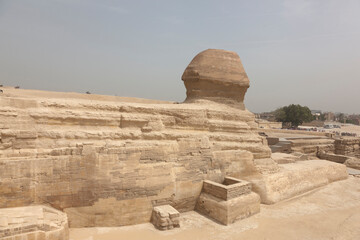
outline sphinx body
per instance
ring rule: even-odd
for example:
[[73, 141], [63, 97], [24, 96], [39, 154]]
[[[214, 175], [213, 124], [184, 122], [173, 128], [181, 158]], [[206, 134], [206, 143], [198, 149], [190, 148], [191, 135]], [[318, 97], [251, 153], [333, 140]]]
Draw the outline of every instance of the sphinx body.
[[[53, 93], [18, 89], [14, 90], [8, 89], [0, 96], [0, 194], [0, 208], [23, 206], [37, 204], [47, 204], [67, 213], [70, 227], [107, 226], [117, 226], [135, 224], [150, 221], [153, 206], [169, 204], [181, 212], [194, 209], [202, 188], [203, 180], [220, 182], [227, 176], [247, 179], [253, 182], [255, 191], [259, 192], [263, 202], [271, 202], [283, 199], [276, 190], [268, 188], [263, 180], [264, 172], [277, 172], [279, 167], [270, 159], [271, 152], [264, 137], [258, 135], [258, 128], [253, 114], [246, 109], [243, 100], [250, 83], [236, 53], [222, 50], [206, 50], [195, 57], [183, 74], [182, 78], [187, 90], [187, 97], [184, 103], [163, 102], [90, 95]], [[269, 191], [275, 192], [276, 197], [269, 201]], [[298, 193], [290, 189], [286, 198]], [[268, 181], [275, 181], [273, 176]]]

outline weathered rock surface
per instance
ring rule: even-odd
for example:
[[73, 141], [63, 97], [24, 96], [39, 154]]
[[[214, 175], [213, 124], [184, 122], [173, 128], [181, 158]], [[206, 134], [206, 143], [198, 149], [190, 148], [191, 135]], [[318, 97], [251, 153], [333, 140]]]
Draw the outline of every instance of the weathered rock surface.
[[303, 153], [316, 155], [316, 152], [319, 150], [323, 151], [332, 152], [334, 151], [334, 144], [335, 140], [333, 139], [317, 137], [314, 137], [310, 138], [298, 138], [288, 139], [291, 143], [291, 147], [292, 151], [301, 152]]
[[207, 179], [217, 180], [227, 175], [246, 175], [256, 172], [252, 157], [259, 158], [270, 156], [270, 152], [264, 138], [260, 137], [253, 126], [254, 116], [246, 110], [235, 112], [225, 108], [207, 108], [193, 104], [145, 104], [89, 102], [68, 100], [46, 99], [1, 98], [0, 103], [2, 116], [1, 120], [0, 167], [1, 181], [0, 207], [11, 207], [46, 202], [57, 208], [67, 211], [71, 226], [108, 226], [132, 224], [149, 221], [153, 204], [169, 204], [181, 211], [193, 210], [202, 186], [202, 180]]
[[346, 179], [348, 175], [345, 165], [322, 160], [310, 160], [308, 161], [301, 161], [294, 163], [283, 164], [279, 165], [279, 171], [274, 173], [264, 173], [257, 179], [253, 178], [251, 179], [253, 191], [259, 194], [261, 199], [261, 202], [267, 204], [272, 204], [295, 196], [335, 181]]
[[211, 181], [204, 181], [203, 188], [196, 205], [196, 210], [204, 215], [209, 217], [225, 225], [231, 224], [238, 220], [246, 218], [259, 212], [260, 210], [260, 199], [259, 195], [251, 191], [251, 183], [231, 177], [226, 177], [222, 184]]
[[46, 203], [67, 213], [70, 227], [111, 226], [129, 225], [150, 221], [154, 206], [170, 205], [180, 212], [194, 210], [205, 179], [221, 183], [226, 175], [247, 180], [253, 183], [253, 190], [260, 194], [262, 202], [273, 203], [329, 182], [344, 178], [343, 169], [329, 162], [285, 170], [273, 160], [266, 139], [258, 134], [258, 128], [253, 114], [244, 108], [243, 100], [249, 82], [236, 53], [219, 50], [208, 50], [196, 56], [182, 77], [188, 90], [186, 102], [181, 104], [143, 100], [133, 101], [88, 94], [79, 98], [76, 94], [64, 94], [65, 98], [59, 93], [45, 93], [22, 90], [8, 90], [0, 96], [0, 208], [5, 208]]
[[160, 230], [167, 230], [180, 227], [180, 213], [170, 205], [164, 205], [160, 206], [154, 207], [151, 221], [156, 228]]
[[[220, 99], [229, 99], [243, 105], [242, 100], [249, 83], [239, 59], [235, 53], [211, 50], [211, 60], [206, 56], [200, 61], [217, 67], [208, 73], [202, 68], [198, 69], [200, 73], [200, 81], [207, 80], [215, 81], [216, 85], [204, 85], [205, 92], [209, 93], [210, 88], [217, 92], [216, 101], [211, 101], [205, 105], [198, 102], [175, 104], [170, 102], [138, 101], [132, 102], [87, 95], [86, 99], [80, 98], [61, 98], [60, 94], [32, 94], [31, 91], [22, 90], [18, 93], [9, 91], [0, 97], [0, 177], [0, 208], [46, 203], [67, 213], [71, 227], [96, 226], [116, 226], [133, 224], [150, 221], [153, 206], [168, 204], [180, 211], [193, 210], [205, 179], [217, 181], [223, 180], [225, 175], [238, 177], [258, 174], [258, 170], [254, 163], [254, 159], [269, 158], [271, 153], [265, 138], [258, 135], [254, 115], [248, 111]], [[213, 96], [190, 94], [192, 99]], [[229, 88], [236, 91], [228, 94]]]
[[360, 159], [358, 158], [353, 157], [349, 157], [345, 162], [344, 164], [348, 167], [360, 170]]
[[357, 138], [348, 137], [344, 138], [335, 140], [335, 154], [344, 155], [360, 155], [360, 138]]
[[187, 97], [186, 102], [198, 102], [201, 100], [208, 100], [223, 103], [230, 104], [243, 110], [246, 108], [243, 103], [245, 94], [249, 85], [249, 80], [238, 55], [234, 52], [215, 49], [208, 49], [195, 56], [184, 72], [182, 78], [187, 90]]
[[290, 154], [280, 153], [272, 153], [271, 157], [275, 162], [279, 164], [294, 163], [298, 161], [303, 161], [317, 158], [306, 154], [297, 152], [295, 152]]
[[234, 239], [257, 240], [291, 240], [295, 239], [300, 240], [328, 240], [333, 239], [340, 240], [355, 240], [359, 239], [360, 233], [359, 222], [360, 224], [360, 178], [354, 177], [349, 177], [348, 179], [335, 182], [304, 195], [297, 197], [272, 205], [261, 205], [261, 211], [254, 216], [234, 223], [229, 226], [223, 226], [193, 211], [182, 213], [180, 217], [181, 221], [181, 228], [174, 231], [170, 231], [165, 234], [159, 231], [153, 231], [153, 226], [150, 224], [143, 224], [132, 227], [116, 228], [82, 228], [70, 229], [70, 238], [76, 240], [89, 240], [89, 238], [96, 240], [139, 239], [141, 235], [148, 240], [187, 240], [191, 239], [204, 240]]
[[69, 236], [68, 223], [66, 214], [52, 208], [44, 206], [27, 206], [29, 207], [6, 208], [0, 208], [0, 239], [5, 240], [13, 240], [17, 239], [26, 240], [68, 240]]

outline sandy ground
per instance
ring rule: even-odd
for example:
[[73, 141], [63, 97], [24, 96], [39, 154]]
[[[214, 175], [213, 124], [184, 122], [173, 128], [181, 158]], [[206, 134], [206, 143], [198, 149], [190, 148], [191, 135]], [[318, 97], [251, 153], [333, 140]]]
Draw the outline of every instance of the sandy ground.
[[129, 97], [125, 97], [105, 95], [93, 94], [88, 94], [72, 92], [61, 92], [49, 91], [26, 89], [16, 89], [13, 87], [9, 87], [5, 86], [0, 88], [2, 91], [1, 96], [8, 97], [34, 98], [38, 99], [42, 98], [49, 99], [70, 99], [94, 101], [98, 101], [121, 102], [143, 103], [158, 104], [172, 104], [175, 102], [148, 99]]
[[285, 138], [304, 138], [302, 139], [309, 138], [327, 138], [326, 136], [316, 135], [310, 134], [314, 132], [304, 132], [304, 134], [298, 133], [291, 130], [285, 130], [289, 132], [288, 133], [284, 132], [281, 132], [269, 131], [265, 133], [270, 137]]
[[262, 129], [267, 135], [272, 137], [291, 138], [328, 138], [326, 137], [325, 137], [325, 133], [344, 132], [357, 134], [357, 136], [360, 136], [360, 126], [349, 124], [341, 124], [341, 128], [325, 129], [321, 128], [317, 128], [325, 132], [302, 131], [295, 130], [271, 129]]
[[164, 239], [189, 240], [212, 239], [216, 240], [225, 239], [240, 239], [255, 240], [262, 239], [267, 240], [312, 239], [331, 239], [335, 240], [346, 239], [360, 240], [360, 178], [350, 176], [347, 180], [336, 182], [295, 198], [272, 205], [262, 205], [260, 213], [247, 219], [239, 221], [229, 226], [223, 226], [195, 212], [181, 213], [181, 228], [163, 232], [157, 230], [149, 223], [131, 226], [112, 228], [84, 228], [70, 229], [70, 240], [115, 240], [124, 239], [128, 240], [137, 239], [159, 240]]
[[340, 129], [336, 129], [326, 130], [330, 132], [334, 131], [347, 132], [352, 133], [356, 133], [359, 137], [360, 135], [360, 126], [348, 124], [346, 125], [341, 125], [341, 128]]
[[325, 132], [331, 132], [329, 133], [337, 132], [341, 132], [354, 133], [360, 136], [360, 126], [351, 124], [344, 124], [336, 122], [333, 122], [328, 124], [332, 124], [339, 125], [342, 127], [340, 128], [333, 128], [329, 129], [321, 128], [317, 128]]

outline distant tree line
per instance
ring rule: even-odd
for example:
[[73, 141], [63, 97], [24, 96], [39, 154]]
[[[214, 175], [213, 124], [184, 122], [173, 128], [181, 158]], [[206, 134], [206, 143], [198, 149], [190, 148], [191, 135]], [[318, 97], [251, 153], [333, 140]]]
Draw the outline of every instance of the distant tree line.
[[283, 125], [289, 125], [292, 127], [297, 127], [305, 122], [310, 122], [314, 120], [314, 116], [312, 114], [310, 109], [306, 106], [302, 106], [298, 104], [293, 104], [279, 108], [275, 111], [275, 120], [283, 123]]

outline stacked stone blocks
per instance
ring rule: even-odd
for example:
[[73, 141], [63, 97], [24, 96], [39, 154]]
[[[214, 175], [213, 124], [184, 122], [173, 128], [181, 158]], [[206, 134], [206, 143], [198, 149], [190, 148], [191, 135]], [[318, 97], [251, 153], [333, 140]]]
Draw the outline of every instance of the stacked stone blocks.
[[0, 209], [0, 239], [5, 240], [65, 240], [69, 239], [67, 216], [63, 213], [52, 208], [43, 206], [30, 206], [28, 207], [24, 207]]
[[156, 228], [160, 230], [167, 230], [180, 227], [180, 221], [179, 216], [180, 218], [180, 213], [170, 205], [164, 205], [160, 206], [154, 207], [151, 221]]
[[217, 183], [213, 181], [207, 180], [206, 179], [203, 183], [203, 187], [202, 191], [224, 200], [226, 201], [240, 196], [241, 195], [246, 194], [251, 192], [251, 183], [245, 181], [241, 181], [235, 178], [229, 177], [225, 177], [225, 178], [222, 184]]
[[345, 138], [341, 139], [336, 139], [335, 142], [335, 154], [344, 155], [348, 155], [352, 156], [356, 155], [360, 155], [360, 138]]
[[251, 191], [251, 184], [248, 182], [234, 178], [229, 177], [225, 177], [223, 184], [221, 184], [211, 181], [204, 181], [203, 190], [197, 202], [196, 209], [199, 212], [225, 225], [231, 224], [238, 220], [248, 217], [259, 212], [260, 210], [260, 196]]

